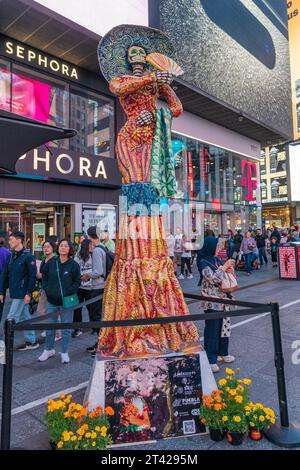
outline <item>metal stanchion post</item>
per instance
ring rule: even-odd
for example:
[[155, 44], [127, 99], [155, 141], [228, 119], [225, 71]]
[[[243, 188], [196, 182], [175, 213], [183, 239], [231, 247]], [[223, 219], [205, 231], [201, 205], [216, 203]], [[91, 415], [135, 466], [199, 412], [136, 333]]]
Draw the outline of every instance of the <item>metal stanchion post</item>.
[[13, 359], [14, 335], [14, 328], [15, 320], [6, 320], [4, 325], [5, 339], [5, 363], [3, 369], [3, 385], [2, 408], [1, 440], [1, 450], [10, 450], [11, 420], [12, 396]]
[[268, 440], [278, 446], [283, 447], [291, 448], [300, 446], [300, 424], [293, 423], [289, 422], [287, 397], [284, 370], [284, 362], [282, 346], [281, 333], [279, 314], [279, 303], [271, 303], [272, 309], [271, 313], [273, 337], [275, 357], [275, 364], [277, 376], [277, 381], [280, 416], [280, 421], [264, 432]]

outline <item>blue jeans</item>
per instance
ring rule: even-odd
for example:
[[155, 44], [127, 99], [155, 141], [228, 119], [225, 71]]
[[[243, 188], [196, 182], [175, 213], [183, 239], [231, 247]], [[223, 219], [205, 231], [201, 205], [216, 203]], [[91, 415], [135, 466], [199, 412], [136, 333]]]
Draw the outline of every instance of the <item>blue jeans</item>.
[[[29, 311], [29, 306], [28, 304], [24, 304], [24, 300], [22, 299], [13, 299], [12, 302], [7, 318], [9, 321], [9, 319], [13, 319], [18, 323], [25, 320], [30, 320], [32, 317]], [[36, 336], [35, 331], [31, 330], [29, 331], [24, 331], [24, 337], [26, 342], [32, 343], [32, 344], [36, 342]]]
[[246, 268], [248, 273], [250, 273], [252, 270], [252, 262], [257, 259], [258, 255], [257, 254], [252, 252], [253, 253], [250, 253], [244, 254], [246, 263]]
[[[223, 319], [213, 319], [211, 320], [205, 320], [204, 337], [204, 347], [207, 354], [208, 360], [210, 364], [217, 364], [217, 355], [224, 356], [228, 356], [229, 338], [227, 337], [221, 337], [221, 333], [222, 329]], [[204, 312], [207, 313], [213, 312], [213, 310], [208, 310]]]
[[260, 263], [261, 265], [265, 264], [263, 262], [264, 260], [266, 264], [268, 263], [267, 254], [266, 256], [266, 251], [265, 247], [261, 247], [260, 249], [259, 247], [259, 257]]
[[[46, 309], [46, 314], [54, 314], [48, 320], [48, 324], [54, 323], [58, 323], [58, 318], [60, 315], [61, 323], [73, 323], [73, 311], [71, 310], [63, 309], [62, 306], [57, 306], [50, 304], [47, 300]], [[50, 350], [54, 349], [55, 340], [55, 336], [56, 330], [47, 330], [46, 333], [45, 349]], [[72, 330], [62, 329], [62, 353], [67, 353]]]

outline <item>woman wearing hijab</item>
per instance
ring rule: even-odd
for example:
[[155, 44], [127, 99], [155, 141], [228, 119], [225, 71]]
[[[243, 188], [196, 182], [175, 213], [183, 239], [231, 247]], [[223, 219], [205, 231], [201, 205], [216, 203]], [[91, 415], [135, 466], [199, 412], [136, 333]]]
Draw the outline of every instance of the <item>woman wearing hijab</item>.
[[[224, 293], [221, 288], [225, 276], [225, 272], [232, 272], [235, 261], [230, 258], [223, 266], [221, 260], [217, 257], [218, 239], [210, 236], [204, 239], [204, 243], [202, 248], [199, 252], [197, 258], [197, 264], [200, 275], [199, 285], [201, 286], [201, 296], [214, 297], [224, 299], [230, 298], [228, 294]], [[226, 363], [230, 363], [234, 361], [235, 357], [228, 354], [230, 330], [230, 317], [225, 318], [215, 319], [205, 321], [204, 338], [204, 345], [211, 368], [214, 373], [220, 371], [217, 361], [223, 361]], [[215, 303], [210, 301], [204, 301], [200, 303], [204, 309], [205, 313], [209, 313], [219, 311], [226, 311], [230, 310], [230, 306], [219, 303]]]

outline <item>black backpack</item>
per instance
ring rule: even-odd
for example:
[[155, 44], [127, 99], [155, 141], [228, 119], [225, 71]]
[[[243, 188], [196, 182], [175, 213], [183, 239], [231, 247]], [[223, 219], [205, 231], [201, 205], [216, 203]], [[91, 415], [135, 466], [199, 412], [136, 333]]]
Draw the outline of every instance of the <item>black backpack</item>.
[[97, 248], [100, 248], [105, 252], [106, 256], [106, 266], [104, 279], [106, 280], [112, 269], [114, 263], [115, 255], [112, 251], [108, 250], [104, 245], [98, 245]]

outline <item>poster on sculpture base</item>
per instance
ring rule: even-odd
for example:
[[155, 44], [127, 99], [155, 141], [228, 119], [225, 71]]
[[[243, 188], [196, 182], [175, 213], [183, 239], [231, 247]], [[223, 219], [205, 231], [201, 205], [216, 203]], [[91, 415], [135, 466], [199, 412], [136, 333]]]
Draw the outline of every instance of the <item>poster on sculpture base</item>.
[[[210, 393], [216, 386], [206, 356], [205, 352], [189, 354], [173, 354], [130, 359], [96, 359], [85, 399], [90, 402], [90, 407], [94, 408], [98, 406], [110, 406], [114, 409], [115, 413], [111, 421], [111, 432], [114, 444], [142, 442], [181, 436], [187, 437], [207, 432], [204, 426], [199, 421], [199, 410], [203, 393]], [[206, 387], [203, 389], [203, 371], [205, 376]], [[201, 353], [205, 356], [201, 362]]]

